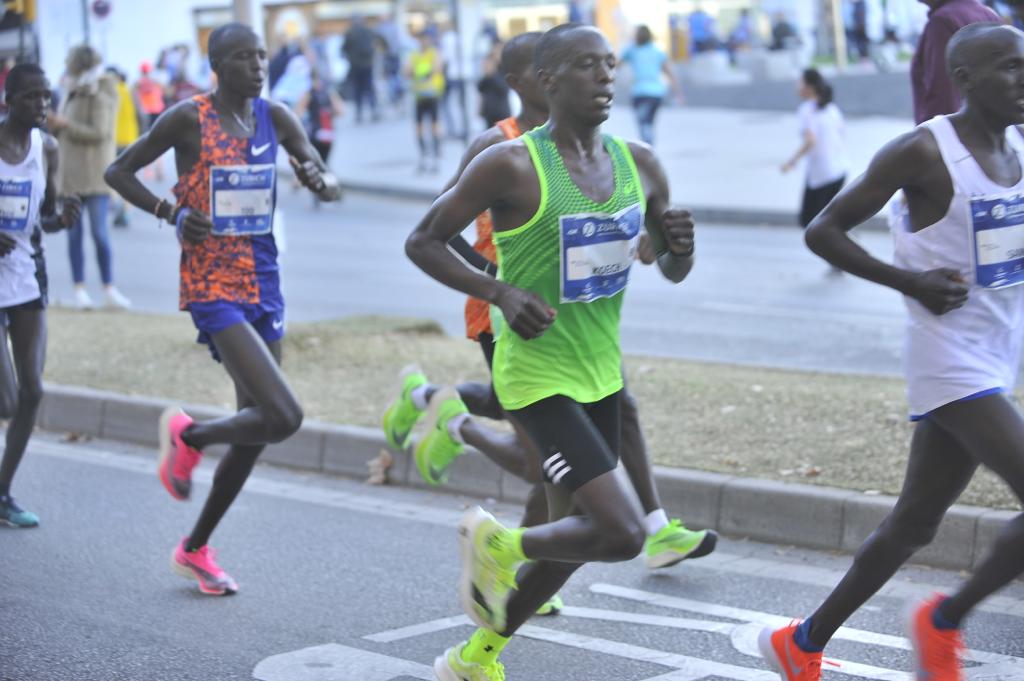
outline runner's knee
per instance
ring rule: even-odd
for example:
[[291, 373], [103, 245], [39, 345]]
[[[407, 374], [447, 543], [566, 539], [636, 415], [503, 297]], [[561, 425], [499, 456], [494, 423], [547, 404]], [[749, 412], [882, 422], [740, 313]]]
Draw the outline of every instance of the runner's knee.
[[43, 384], [39, 381], [27, 382], [20, 385], [18, 391], [18, 404], [33, 407], [38, 407], [43, 397], [44, 393]]
[[612, 527], [601, 528], [600, 532], [601, 536], [598, 541], [605, 561], [610, 562], [618, 562], [631, 560], [642, 552], [645, 539], [645, 534], [639, 521], [635, 522], [625, 522]]
[[900, 512], [896, 509], [885, 522], [880, 529], [900, 543], [915, 549], [928, 545], [936, 536], [942, 519], [941, 515], [936, 518], [927, 518], [923, 516]]
[[279, 442], [285, 440], [299, 430], [304, 419], [303, 410], [297, 402], [290, 400], [286, 403], [275, 405], [266, 411], [267, 442]]

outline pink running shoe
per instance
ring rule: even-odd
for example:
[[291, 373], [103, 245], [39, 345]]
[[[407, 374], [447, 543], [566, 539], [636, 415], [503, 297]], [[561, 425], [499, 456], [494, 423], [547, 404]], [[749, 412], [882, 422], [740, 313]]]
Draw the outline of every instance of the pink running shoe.
[[186, 552], [185, 547], [187, 537], [177, 545], [172, 554], [172, 567], [176, 573], [183, 577], [197, 580], [201, 592], [210, 595], [230, 595], [238, 592], [238, 585], [230, 576], [219, 567], [215, 561], [216, 551], [206, 545], [194, 552]]
[[176, 500], [185, 500], [189, 498], [192, 484], [191, 477], [192, 472], [202, 458], [202, 452], [186, 445], [181, 438], [181, 433], [193, 423], [193, 419], [176, 407], [170, 407], [162, 413], [159, 424], [160, 456], [158, 467], [159, 478], [166, 489]]

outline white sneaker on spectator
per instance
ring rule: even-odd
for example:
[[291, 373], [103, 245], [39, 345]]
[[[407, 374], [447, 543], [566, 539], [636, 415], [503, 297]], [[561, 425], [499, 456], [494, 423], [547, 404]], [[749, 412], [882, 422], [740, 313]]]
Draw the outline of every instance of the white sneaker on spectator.
[[132, 304], [130, 299], [127, 298], [122, 294], [112, 285], [105, 287], [105, 293], [106, 305], [113, 308], [126, 309], [130, 308]]
[[94, 308], [94, 304], [86, 289], [83, 287], [76, 287], [74, 295], [74, 307], [82, 310], [86, 310]]

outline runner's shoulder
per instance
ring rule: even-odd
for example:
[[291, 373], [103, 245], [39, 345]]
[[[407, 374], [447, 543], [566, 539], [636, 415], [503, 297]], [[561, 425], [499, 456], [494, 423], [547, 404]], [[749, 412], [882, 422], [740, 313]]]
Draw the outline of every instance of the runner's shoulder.
[[508, 140], [508, 139], [502, 130], [495, 125], [481, 133], [471, 142], [466, 151], [466, 155], [467, 159], [472, 159], [487, 149]]
[[529, 150], [521, 139], [502, 141], [486, 148], [474, 159], [473, 164], [477, 171], [495, 175], [503, 183], [508, 183], [519, 179], [526, 174], [533, 172], [533, 163]]
[[942, 163], [942, 158], [935, 136], [926, 128], [918, 127], [893, 139], [882, 148], [876, 156], [876, 160], [887, 160], [904, 164], [912, 164], [916, 169]]
[[157, 120], [156, 125], [161, 127], [168, 126], [172, 126], [175, 130], [179, 130], [183, 131], [190, 126], [199, 126], [199, 110], [197, 102], [193, 99], [189, 98], [176, 103], [171, 106], [161, 114]]
[[645, 166], [648, 164], [659, 162], [652, 146], [642, 141], [629, 139], [631, 140], [624, 140], [635, 162], [639, 166]]
[[41, 131], [42, 143], [44, 152], [48, 154], [58, 153], [59, 149], [59, 143], [53, 135], [45, 131]]

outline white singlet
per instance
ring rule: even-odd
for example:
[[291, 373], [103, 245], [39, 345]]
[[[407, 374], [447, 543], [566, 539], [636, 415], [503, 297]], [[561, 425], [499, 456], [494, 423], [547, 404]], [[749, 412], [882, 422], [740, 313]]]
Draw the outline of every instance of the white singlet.
[[913, 298], [905, 297], [908, 314], [903, 361], [911, 419], [916, 419], [937, 408], [956, 401], [1000, 391], [1011, 392], [1015, 384], [1024, 333], [1024, 277], [1024, 136], [1013, 126], [1006, 131], [1007, 146], [1016, 151], [1023, 177], [1013, 187], [1004, 187], [991, 180], [961, 142], [950, 119], [942, 115], [922, 124], [935, 138], [955, 191], [946, 215], [933, 225], [912, 233], [906, 207], [898, 207], [893, 224], [895, 247], [894, 263], [899, 267], [916, 272], [948, 267], [959, 271], [970, 288], [965, 306], [943, 315], [935, 315]]
[[40, 212], [46, 186], [46, 164], [42, 133], [37, 129], [32, 129], [30, 139], [30, 148], [24, 160], [15, 166], [0, 159], [0, 230], [14, 238], [16, 242], [14, 250], [5, 257], [0, 257], [0, 308], [5, 308], [33, 301], [45, 295], [39, 282], [43, 269]]

